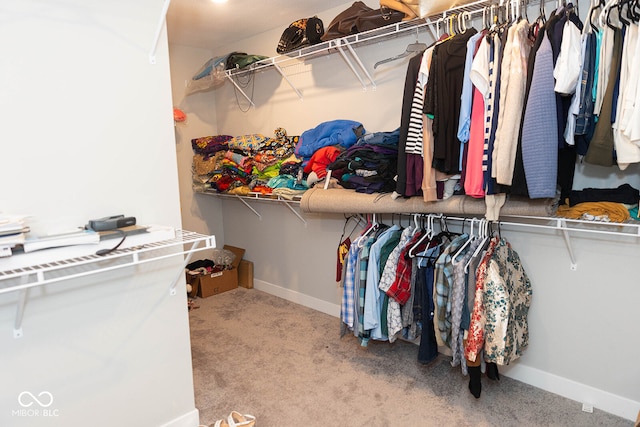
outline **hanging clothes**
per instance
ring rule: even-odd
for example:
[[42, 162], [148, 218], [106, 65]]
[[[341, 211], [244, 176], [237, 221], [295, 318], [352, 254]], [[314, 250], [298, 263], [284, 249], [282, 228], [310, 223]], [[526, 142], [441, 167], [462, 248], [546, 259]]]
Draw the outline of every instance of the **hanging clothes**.
[[536, 56], [530, 90], [524, 114], [522, 133], [522, 154], [529, 198], [545, 198], [554, 197], [556, 192], [558, 151], [557, 146], [557, 115], [549, 112], [555, 112], [557, 106], [553, 88], [554, 84], [553, 73], [553, 55], [549, 39], [544, 37]]
[[497, 129], [493, 153], [493, 171], [492, 176], [496, 179], [497, 183], [510, 186], [512, 182], [514, 172], [518, 135], [524, 104], [527, 76], [527, 65], [532, 43], [528, 36], [529, 24], [525, 19], [508, 29], [511, 42], [507, 41], [502, 66], [502, 73], [503, 79], [500, 102], [509, 108], [502, 108]]
[[478, 268], [475, 298], [469, 333], [465, 349], [465, 357], [473, 362], [483, 350], [485, 361], [505, 365], [521, 356], [529, 343], [529, 335], [527, 318], [532, 296], [531, 282], [525, 272], [519, 257], [506, 240], [494, 236], [483, 260]]
[[[601, 105], [600, 117], [595, 127], [594, 134], [585, 157], [585, 161], [592, 164], [603, 166], [613, 166], [613, 157], [614, 143], [611, 116], [613, 105], [614, 88], [616, 84], [616, 78], [608, 78], [606, 87]], [[610, 71], [614, 75], [618, 74], [619, 67], [622, 54], [622, 33], [617, 29], [614, 33], [614, 39], [611, 58]]]
[[460, 142], [457, 136], [458, 125], [460, 113], [460, 100], [462, 89], [467, 41], [478, 32], [474, 27], [460, 34], [435, 46], [433, 53], [430, 75], [426, 90], [424, 112], [433, 116], [434, 151], [433, 160], [434, 167], [441, 172], [448, 174], [460, 174]]
[[411, 115], [411, 109], [420, 67], [422, 60], [422, 55], [416, 55], [410, 59], [406, 74], [402, 107], [400, 131], [398, 147], [397, 172], [397, 176], [395, 192], [393, 195], [394, 198], [405, 195], [407, 180], [407, 175], [406, 164], [407, 160], [406, 153], [406, 145], [409, 128], [409, 123]]

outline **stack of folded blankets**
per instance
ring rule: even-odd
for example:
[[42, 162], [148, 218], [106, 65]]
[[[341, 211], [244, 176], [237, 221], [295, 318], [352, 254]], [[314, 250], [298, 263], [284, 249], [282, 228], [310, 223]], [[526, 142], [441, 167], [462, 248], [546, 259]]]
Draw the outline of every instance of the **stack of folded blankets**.
[[255, 194], [274, 195], [289, 199], [299, 196], [311, 187], [325, 180], [330, 170], [332, 182], [343, 187], [362, 192], [386, 192], [393, 189], [396, 170], [399, 131], [366, 134], [363, 124], [350, 120], [334, 120], [322, 123], [298, 136], [288, 136], [285, 129], [277, 128], [271, 138], [261, 134], [248, 134], [239, 136], [221, 135], [200, 137], [192, 140], [192, 147], [195, 154], [193, 160], [193, 186], [196, 191], [214, 190], [220, 193], [243, 195]]

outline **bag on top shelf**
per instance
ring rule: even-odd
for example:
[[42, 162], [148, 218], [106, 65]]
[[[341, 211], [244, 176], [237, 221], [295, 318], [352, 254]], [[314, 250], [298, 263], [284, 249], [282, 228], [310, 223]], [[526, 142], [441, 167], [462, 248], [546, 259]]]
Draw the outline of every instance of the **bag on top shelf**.
[[315, 16], [310, 18], [305, 18], [297, 20], [290, 24], [284, 31], [278, 43], [276, 50], [278, 54], [282, 54], [287, 53], [305, 46], [313, 45], [322, 42], [321, 38], [324, 33], [324, 28], [322, 20]]

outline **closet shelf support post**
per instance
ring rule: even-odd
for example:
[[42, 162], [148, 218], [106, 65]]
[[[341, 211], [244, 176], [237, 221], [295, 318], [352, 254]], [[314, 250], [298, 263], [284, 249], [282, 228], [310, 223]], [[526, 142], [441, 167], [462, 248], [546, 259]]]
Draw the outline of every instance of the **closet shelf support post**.
[[569, 254], [571, 261], [570, 269], [573, 271], [577, 271], [577, 265], [572, 247], [568, 229], [566, 223], [566, 221], [562, 220], [557, 220], [557, 226], [562, 232]]
[[434, 40], [438, 40], [438, 38], [439, 38], [436, 30], [430, 18], [426, 18], [425, 21], [429, 30]]
[[360, 68], [369, 80], [371, 82], [372, 88], [374, 91], [376, 89], [376, 85], [375, 81], [370, 74], [351, 45], [352, 44], [347, 44], [347, 47], [349, 51], [353, 57]]
[[284, 205], [295, 215], [296, 215], [301, 222], [305, 225], [306, 228], [307, 224], [307, 223], [305, 219], [291, 206], [289, 202], [285, 201], [283, 201]]
[[159, 21], [157, 27], [153, 42], [152, 47], [149, 54], [149, 60], [150, 64], [156, 64], [156, 52], [157, 46], [162, 29], [165, 23], [167, 12], [170, 4], [170, 0], [165, 0]]
[[368, 89], [366, 84], [356, 69], [351, 61], [346, 54], [339, 38], [336, 42], [336, 48], [351, 70], [360, 82], [364, 90]]
[[[20, 290], [19, 297], [16, 309], [16, 315], [15, 317], [13, 334], [14, 338], [21, 338], [23, 335], [22, 325], [22, 321], [24, 316], [24, 311], [26, 303], [28, 288], [24, 288]], [[29, 275], [21, 276], [21, 285], [25, 285], [28, 281]]]
[[227, 70], [225, 73], [226, 76], [231, 82], [234, 86], [253, 107], [255, 108], [255, 104], [254, 103], [245, 93], [242, 89], [235, 81], [232, 76], [230, 72], [232, 70]]
[[260, 220], [262, 219], [261, 214], [257, 212], [254, 208], [241, 197], [237, 195], [236, 194], [236, 198], [240, 201], [256, 215]]
[[302, 99], [303, 101], [303, 97], [301, 93], [294, 85], [286, 75], [283, 71], [282, 69], [277, 63], [273, 62], [273, 65], [285, 80], [296, 93], [301, 101]]
[[[184, 280], [184, 271], [187, 265], [189, 264], [193, 254], [198, 246], [198, 242], [197, 241], [193, 243], [184, 260], [183, 265], [170, 287], [169, 294], [171, 296], [175, 296], [177, 293], [176, 289], [177, 285], [180, 280]], [[209, 239], [205, 244], [210, 244], [211, 242]]]

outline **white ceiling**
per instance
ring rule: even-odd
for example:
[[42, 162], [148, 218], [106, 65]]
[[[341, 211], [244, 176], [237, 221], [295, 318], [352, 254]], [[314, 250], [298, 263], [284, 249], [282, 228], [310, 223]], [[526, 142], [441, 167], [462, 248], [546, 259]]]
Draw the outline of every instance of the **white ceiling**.
[[[317, 13], [345, 4], [344, 0], [230, 0], [226, 3], [215, 3], [211, 0], [172, 0], [167, 13], [167, 30], [170, 43], [213, 50], [235, 40], [239, 40], [273, 29], [280, 28], [284, 30], [292, 22], [298, 19], [312, 16]], [[325, 28], [330, 22], [325, 22]]]

